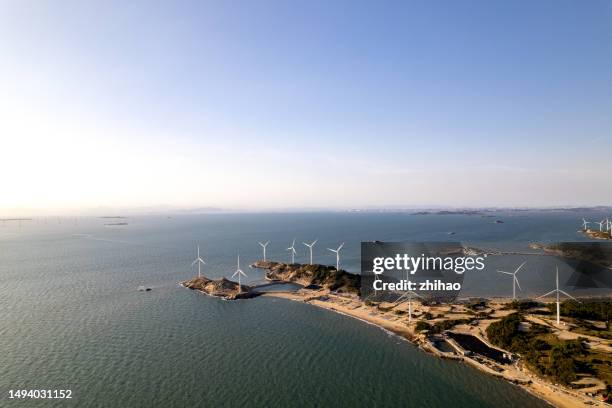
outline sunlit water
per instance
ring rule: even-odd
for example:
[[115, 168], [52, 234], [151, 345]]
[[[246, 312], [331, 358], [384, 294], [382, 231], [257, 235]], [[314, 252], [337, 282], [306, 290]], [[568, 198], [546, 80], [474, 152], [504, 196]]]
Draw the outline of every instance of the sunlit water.
[[[201, 246], [207, 277], [228, 276], [235, 268], [238, 250], [250, 280], [261, 280], [262, 272], [248, 268], [246, 264], [262, 256], [257, 241], [270, 240], [268, 259], [288, 260], [287, 248], [295, 236], [299, 245], [297, 262], [307, 262], [304, 242], [320, 238], [315, 248], [315, 262], [334, 264], [334, 254], [324, 249], [346, 241], [341, 266], [358, 272], [360, 240], [449, 240], [448, 231], [456, 231], [455, 241], [487, 241], [582, 240], [577, 231], [582, 213], [529, 214], [504, 216], [505, 224], [494, 224], [491, 219], [474, 216], [413, 216], [402, 214], [340, 214], [216, 215], [130, 218], [127, 226], [107, 227], [101, 219], [58, 220], [52, 219], [0, 224], [0, 406], [156, 407], [211, 406], [392, 406], [517, 407], [545, 405], [516, 387], [483, 374], [463, 364], [432, 357], [396, 337], [365, 323], [305, 304], [267, 297], [229, 303], [180, 288], [177, 282], [195, 275], [190, 265], [198, 242]], [[75, 397], [70, 401], [9, 402], [8, 389], [72, 389]], [[528, 270], [534, 291], [551, 286], [548, 271]], [[487, 294], [507, 294], [507, 288], [479, 276], [483, 286], [471, 285]], [[151, 292], [135, 291], [140, 284], [153, 287]]]

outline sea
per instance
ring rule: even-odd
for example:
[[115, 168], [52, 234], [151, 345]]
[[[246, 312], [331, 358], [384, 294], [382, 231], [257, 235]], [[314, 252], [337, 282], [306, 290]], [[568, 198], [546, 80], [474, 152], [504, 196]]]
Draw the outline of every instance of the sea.
[[[308, 262], [306, 243], [318, 239], [314, 252], [314, 262], [335, 265], [333, 250], [345, 241], [340, 260], [342, 269], [359, 273], [360, 241], [424, 241], [501, 242], [524, 246], [527, 242], [586, 241], [579, 232], [582, 217], [598, 220], [607, 215], [593, 210], [577, 211], [512, 211], [483, 215], [413, 215], [405, 212], [237, 213], [130, 216], [122, 220], [92, 217], [41, 217], [26, 221], [0, 221], [0, 407], [387, 407], [542, 407], [548, 405], [514, 385], [487, 375], [463, 363], [435, 358], [389, 332], [355, 319], [305, 304], [276, 298], [225, 301], [185, 289], [177, 283], [195, 276], [196, 245], [205, 261], [202, 271], [207, 277], [229, 277], [236, 270], [238, 253], [248, 281], [262, 281], [263, 271], [249, 268], [250, 263], [263, 257], [258, 241], [269, 241], [267, 259], [289, 262], [288, 246], [296, 239], [296, 262]], [[508, 296], [512, 283], [493, 271], [465, 276], [464, 285], [468, 296]], [[554, 270], [533, 265], [521, 271], [522, 296], [554, 290]], [[37, 390], [72, 390], [72, 399], [10, 400], [10, 390]], [[561, 264], [560, 282], [566, 290], [571, 271]], [[152, 291], [138, 291], [139, 286], [151, 287]], [[520, 263], [524, 257], [518, 256], [510, 264]], [[571, 287], [574, 296], [584, 294]]]

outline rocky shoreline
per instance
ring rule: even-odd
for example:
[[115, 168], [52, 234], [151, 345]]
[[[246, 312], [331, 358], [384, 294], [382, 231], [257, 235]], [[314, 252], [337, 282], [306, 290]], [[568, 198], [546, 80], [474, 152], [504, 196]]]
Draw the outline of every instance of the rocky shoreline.
[[236, 282], [230, 281], [224, 277], [214, 280], [204, 277], [197, 277], [187, 281], [180, 282], [180, 285], [189, 289], [198, 291], [205, 294], [227, 300], [249, 299], [261, 295], [259, 293], [252, 291], [250, 287], [246, 285], [240, 285]]
[[612, 240], [612, 234], [608, 232], [601, 231], [589, 229], [587, 229], [582, 231], [584, 235], [592, 239], [603, 240]]

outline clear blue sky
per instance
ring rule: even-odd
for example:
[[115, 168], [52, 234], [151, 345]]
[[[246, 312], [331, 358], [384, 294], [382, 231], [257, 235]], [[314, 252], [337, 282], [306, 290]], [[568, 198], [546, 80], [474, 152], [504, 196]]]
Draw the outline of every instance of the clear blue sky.
[[238, 208], [331, 207], [448, 205], [452, 206], [612, 204], [612, 1], [233, 1], [217, 2], [25, 1], [5, 1], [0, 11], [0, 136], [12, 153], [0, 165], [1, 172], [11, 175], [0, 200], [2, 210], [80, 208], [100, 206], [217, 206]]

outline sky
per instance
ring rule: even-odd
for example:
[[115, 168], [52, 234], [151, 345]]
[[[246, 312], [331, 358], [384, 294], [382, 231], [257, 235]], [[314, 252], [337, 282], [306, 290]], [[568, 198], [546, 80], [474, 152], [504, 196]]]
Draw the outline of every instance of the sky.
[[215, 207], [231, 209], [349, 208], [446, 206], [450, 207], [612, 205], [612, 1], [312, 1], [58, 1], [2, 0], [0, 7], [0, 214], [89, 211], [98, 208], [174, 208]]

